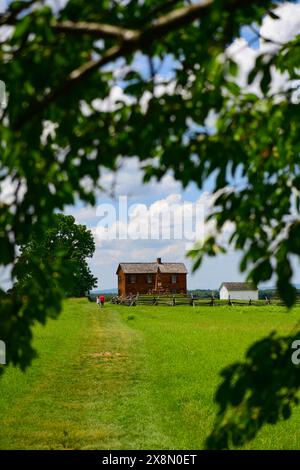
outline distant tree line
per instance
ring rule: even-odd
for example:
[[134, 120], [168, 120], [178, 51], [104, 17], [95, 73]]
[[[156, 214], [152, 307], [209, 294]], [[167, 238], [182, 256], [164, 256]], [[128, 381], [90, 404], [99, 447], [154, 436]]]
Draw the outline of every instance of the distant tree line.
[[213, 295], [215, 298], [219, 298], [219, 292], [218, 290], [204, 289], [196, 289], [192, 290], [189, 290], [188, 293], [189, 295], [193, 295], [198, 297], [201, 298], [211, 298]]
[[[187, 292], [191, 295], [197, 296], [200, 298], [211, 298], [212, 296], [216, 299], [220, 298], [219, 297], [219, 291], [217, 288], [216, 290], [210, 289], [193, 289], [195, 290], [190, 290]], [[259, 289], [259, 300], [265, 300], [266, 298], [271, 299], [277, 298], [280, 296], [275, 288], [270, 288], [268, 289]], [[297, 289], [297, 296], [300, 296], [300, 289]]]

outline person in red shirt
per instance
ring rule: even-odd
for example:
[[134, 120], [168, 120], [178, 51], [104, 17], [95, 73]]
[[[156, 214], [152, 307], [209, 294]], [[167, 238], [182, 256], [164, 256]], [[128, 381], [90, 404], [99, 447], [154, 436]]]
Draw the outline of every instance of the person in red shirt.
[[100, 295], [99, 297], [100, 303], [100, 307], [103, 308], [104, 306], [105, 299], [104, 295]]

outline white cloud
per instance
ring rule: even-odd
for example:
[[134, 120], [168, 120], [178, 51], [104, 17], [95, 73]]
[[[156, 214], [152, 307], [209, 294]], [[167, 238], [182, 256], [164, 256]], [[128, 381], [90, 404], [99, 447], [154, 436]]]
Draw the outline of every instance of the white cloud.
[[55, 123], [49, 120], [44, 120], [43, 123], [43, 129], [42, 134], [40, 138], [42, 145], [46, 146], [48, 142], [48, 138], [50, 137], [50, 139], [54, 139], [56, 135], [56, 130], [59, 126], [58, 123]]
[[82, 114], [85, 116], [89, 116], [95, 111], [107, 113], [109, 112], [113, 112], [120, 108], [123, 104], [128, 105], [132, 104], [136, 101], [134, 97], [125, 94], [123, 89], [119, 85], [115, 85], [110, 88], [110, 92], [108, 96], [102, 99], [98, 98], [94, 99], [91, 103], [91, 105], [87, 104], [85, 101], [81, 101], [80, 105]]
[[[203, 216], [211, 211], [212, 204], [215, 196], [205, 192], [196, 201], [201, 211], [197, 214], [201, 218], [196, 220], [195, 204], [184, 200], [182, 194], [174, 193], [148, 204], [135, 204], [128, 208], [128, 215], [125, 219], [121, 218], [115, 206], [111, 206], [113, 214], [112, 220], [101, 220], [98, 226], [94, 208], [83, 208], [74, 213], [77, 222], [84, 223], [90, 220], [93, 224], [91, 228], [96, 244], [96, 252], [94, 258], [90, 261], [91, 268], [98, 272], [102, 268], [106, 274], [114, 272], [119, 262], [124, 261], [147, 261], [155, 260], [157, 256], [161, 256], [167, 261], [184, 261], [187, 250], [193, 246], [194, 241], [202, 236], [207, 237], [215, 228], [214, 223], [210, 222], [204, 225]], [[232, 224], [227, 224], [222, 233], [223, 241], [227, 240], [233, 229]], [[120, 232], [124, 238], [120, 238]], [[191, 266], [191, 260], [187, 263]], [[196, 228], [196, 223], [200, 224]]]
[[261, 35], [266, 38], [273, 40], [276, 44], [266, 42], [262, 39], [260, 43], [260, 50], [274, 52], [280, 47], [277, 43], [285, 43], [293, 39], [296, 35], [300, 33], [300, 4], [293, 4], [289, 2], [285, 2], [284, 4], [279, 6], [274, 12], [281, 18], [276, 20], [267, 15], [264, 17], [260, 31]]
[[13, 181], [11, 177], [7, 176], [4, 180], [0, 181], [0, 203], [3, 203], [9, 205], [13, 204], [16, 198], [18, 202], [22, 201], [26, 191], [27, 185], [23, 179], [20, 184], [18, 180]]
[[166, 195], [172, 193], [180, 192], [182, 188], [181, 183], [175, 180], [173, 176], [170, 173], [166, 174], [159, 183], [153, 179], [147, 184], [143, 183], [143, 172], [142, 168], [143, 162], [140, 162], [138, 158], [134, 157], [123, 158], [117, 166], [119, 170], [115, 172], [104, 169], [103, 170], [100, 180], [100, 184], [103, 189], [102, 197], [105, 194], [110, 195], [112, 192], [114, 196], [125, 195], [131, 198], [137, 199], [142, 197], [144, 201], [147, 197], [156, 197], [159, 195]]
[[[253, 49], [249, 47], [247, 41], [243, 38], [238, 38], [227, 48], [227, 55], [235, 61], [238, 65], [238, 74], [236, 78], [236, 82], [243, 88], [247, 86], [247, 79], [249, 72], [253, 69], [256, 59], [258, 55], [258, 51]], [[251, 88], [248, 87], [249, 91], [257, 92], [257, 84], [253, 84]]]
[[10, 266], [0, 266], [0, 289], [5, 290], [5, 291], [12, 286], [12, 265], [8, 265]]
[[2, 42], [7, 41], [11, 37], [13, 33], [15, 28], [12, 26], [4, 25], [0, 27], [0, 41]]
[[[152, 195], [157, 195], [157, 199], [146, 203], [140, 193], [141, 201], [132, 205], [128, 225], [118, 218], [118, 211], [116, 211], [116, 218], [109, 228], [108, 237], [103, 227], [97, 228], [98, 219], [95, 208], [89, 207], [72, 210], [78, 223], [87, 223], [90, 227], [95, 238], [96, 246], [96, 251], [89, 264], [94, 274], [99, 277], [99, 288], [106, 288], [116, 287], [117, 278], [115, 272], [119, 263], [123, 261], [134, 262], [138, 261], [142, 262], [153, 261], [160, 256], [165, 261], [181, 261], [186, 263], [189, 271], [188, 282], [189, 288], [196, 288], [217, 287], [223, 280], [244, 280], [238, 271], [239, 254], [233, 253], [205, 261], [200, 271], [193, 275], [191, 273], [193, 261], [185, 257], [187, 250], [194, 244], [185, 238], [174, 239], [174, 231], [178, 229], [182, 219], [182, 214], [184, 203], [187, 216], [186, 222], [186, 229], [189, 237], [193, 233], [189, 226], [193, 229], [192, 218], [192, 202], [185, 200], [183, 191], [176, 191], [163, 195], [164, 190], [163, 185], [156, 183], [157, 187]], [[160, 236], [155, 239], [149, 238], [149, 222], [151, 222], [151, 214], [158, 217], [161, 213], [161, 225], [162, 233], [171, 233], [170, 239], [165, 239]], [[205, 214], [210, 213], [215, 196], [206, 191], [201, 194], [196, 195], [194, 200], [203, 205]], [[119, 239], [113, 236], [119, 227], [124, 233], [128, 228], [130, 235], [139, 234], [136, 238]], [[227, 224], [218, 240], [225, 243], [234, 228], [232, 224]], [[205, 225], [205, 236], [215, 231], [215, 226], [213, 220]], [[169, 220], [168, 213], [171, 208], [174, 216]], [[133, 170], [132, 162], [126, 162], [130, 163], [127, 171]], [[129, 206], [135, 200], [129, 199]], [[174, 184], [171, 178], [170, 185]]]
[[149, 104], [150, 101], [153, 97], [158, 98], [162, 97], [164, 95], [171, 95], [175, 94], [176, 88], [176, 81], [174, 80], [167, 82], [161, 77], [158, 76], [157, 78], [156, 76], [153, 92], [152, 94], [150, 91], [145, 91], [141, 97], [139, 101], [141, 108], [142, 113], [145, 114], [147, 111]]
[[[263, 53], [275, 53], [280, 48], [280, 44], [288, 42], [300, 33], [300, 4], [293, 4], [287, 2], [275, 9], [275, 13], [281, 18], [276, 20], [267, 15], [263, 19], [260, 31], [261, 38], [259, 42], [259, 49], [254, 49], [248, 45], [247, 41], [243, 38], [238, 38], [227, 48], [227, 55], [234, 59], [239, 66], [239, 70], [236, 82], [242, 87], [248, 89], [246, 90], [260, 95], [259, 79], [259, 75], [251, 85], [247, 85], [247, 78], [255, 63], [256, 58]], [[271, 93], [273, 94], [287, 89], [291, 84], [287, 73], [281, 74], [273, 68], [271, 71], [272, 80], [271, 85]], [[274, 43], [267, 42], [263, 38], [272, 40]], [[300, 85], [294, 80], [293, 85]]]
[[49, 6], [55, 11], [59, 11], [60, 9], [64, 8], [68, 1], [69, 0], [46, 0], [45, 4], [46, 3]]
[[[184, 201], [181, 194], [171, 194], [166, 197], [153, 202], [147, 206], [146, 204], [134, 204], [120, 207], [116, 209], [114, 205], [108, 206], [106, 203], [104, 207], [98, 206], [99, 223], [94, 231], [96, 240], [100, 247], [118, 238], [150, 240], [181, 240], [186, 242], [194, 242], [202, 236], [203, 218], [205, 209], [206, 199], [201, 196], [195, 204], [191, 202]], [[128, 202], [123, 199], [122, 203], [126, 204]]]
[[127, 105], [133, 104], [136, 101], [134, 97], [125, 94], [123, 90], [120, 86], [114, 85], [110, 90], [109, 96], [103, 99], [95, 99], [91, 102], [93, 107], [96, 111], [105, 112], [111, 112], [116, 110], [124, 104]]

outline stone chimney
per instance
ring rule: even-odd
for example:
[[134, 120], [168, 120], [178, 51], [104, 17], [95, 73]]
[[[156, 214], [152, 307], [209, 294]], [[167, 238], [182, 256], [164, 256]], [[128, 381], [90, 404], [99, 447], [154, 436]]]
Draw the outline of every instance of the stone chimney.
[[161, 258], [157, 258], [157, 264], [162, 264]]

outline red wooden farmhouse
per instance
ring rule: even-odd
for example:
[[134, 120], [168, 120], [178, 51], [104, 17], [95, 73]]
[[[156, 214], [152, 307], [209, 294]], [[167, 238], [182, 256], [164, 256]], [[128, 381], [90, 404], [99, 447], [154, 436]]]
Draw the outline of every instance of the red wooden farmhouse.
[[187, 290], [187, 274], [188, 272], [184, 263], [163, 263], [159, 257], [156, 262], [144, 263], [120, 263], [116, 273], [118, 276], [118, 296], [126, 296], [140, 294], [153, 294], [176, 293], [186, 294]]

